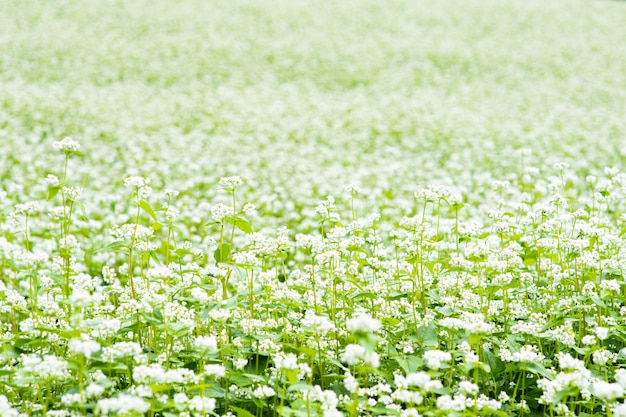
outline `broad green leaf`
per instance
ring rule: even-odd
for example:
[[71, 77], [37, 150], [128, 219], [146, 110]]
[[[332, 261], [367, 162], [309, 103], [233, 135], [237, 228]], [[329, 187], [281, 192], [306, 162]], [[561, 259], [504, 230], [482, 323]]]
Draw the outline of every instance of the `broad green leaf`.
[[230, 405], [231, 410], [235, 411], [237, 415], [237, 417], [256, 417], [255, 415], [244, 409]]
[[80, 213], [79, 218], [82, 220], [88, 220], [87, 213], [85, 208], [82, 202], [75, 200], [72, 204], [78, 208]]
[[128, 248], [128, 244], [124, 241], [115, 241], [108, 244], [102, 248], [94, 252], [97, 253], [122, 247]]
[[140, 200], [139, 202], [139, 206], [147, 213], [158, 223], [158, 219], [154, 211], [149, 203], [143, 200]]
[[47, 200], [51, 200], [53, 198], [57, 195], [61, 188], [59, 186], [55, 186], [53, 187], [49, 187], [48, 190], [47, 196]]
[[214, 259], [215, 259], [217, 263], [222, 263], [227, 261], [231, 251], [231, 245], [226, 243], [222, 244], [215, 250], [214, 255]]

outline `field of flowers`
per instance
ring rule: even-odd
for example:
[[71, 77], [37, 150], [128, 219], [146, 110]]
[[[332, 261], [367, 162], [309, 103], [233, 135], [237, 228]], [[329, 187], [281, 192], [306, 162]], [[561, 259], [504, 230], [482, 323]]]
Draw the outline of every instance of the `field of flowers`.
[[308, 0], [157, 1], [85, 0], [40, 1], [0, 0], [0, 417], [403, 416], [626, 416], [626, 2], [603, 0], [312, 1]]

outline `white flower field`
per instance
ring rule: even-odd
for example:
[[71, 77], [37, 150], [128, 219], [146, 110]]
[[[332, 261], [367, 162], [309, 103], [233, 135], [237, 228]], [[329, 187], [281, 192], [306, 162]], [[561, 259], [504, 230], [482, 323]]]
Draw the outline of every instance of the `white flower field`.
[[605, 0], [549, 0], [319, 1], [301, 0], [163, 1], [75, 0], [41, 1], [0, 0], [0, 417], [145, 417], [568, 416], [626, 416], [626, 2]]

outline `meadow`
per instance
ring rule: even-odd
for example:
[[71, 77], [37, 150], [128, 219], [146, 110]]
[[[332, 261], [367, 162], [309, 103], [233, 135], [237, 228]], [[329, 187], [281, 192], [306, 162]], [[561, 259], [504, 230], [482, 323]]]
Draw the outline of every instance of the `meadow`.
[[0, 391], [0, 417], [126, 417], [551, 416], [626, 416], [626, 79], [626, 2], [602, 0], [474, 0], [313, 2], [309, 0], [155, 1], [83, 0], [35, 1], [0, 0]]

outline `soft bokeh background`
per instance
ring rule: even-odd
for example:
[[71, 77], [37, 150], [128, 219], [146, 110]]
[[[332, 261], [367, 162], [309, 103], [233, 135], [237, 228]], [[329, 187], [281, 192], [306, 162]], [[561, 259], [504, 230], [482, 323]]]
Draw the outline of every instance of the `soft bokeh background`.
[[220, 176], [241, 174], [256, 200], [289, 202], [307, 206], [353, 182], [367, 189], [366, 197], [380, 206], [430, 183], [449, 184], [473, 195], [496, 179], [518, 180], [525, 165], [541, 167], [541, 176], [550, 175], [553, 162], [568, 161], [581, 178], [592, 171], [621, 164], [626, 150], [626, 3], [609, 1], [356, 1], [332, 2], [294, 1], [104, 1], [25, 2], [1, 0], [0, 5], [0, 81], [2, 89], [0, 112], [0, 164], [4, 187], [29, 187], [60, 167], [58, 157], [49, 157], [51, 142], [69, 134], [82, 144], [83, 156], [72, 175], [96, 191], [114, 190], [128, 174], [149, 176], [154, 186], [192, 190], [205, 189], [211, 199]]

